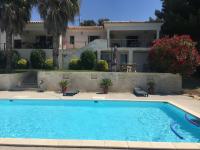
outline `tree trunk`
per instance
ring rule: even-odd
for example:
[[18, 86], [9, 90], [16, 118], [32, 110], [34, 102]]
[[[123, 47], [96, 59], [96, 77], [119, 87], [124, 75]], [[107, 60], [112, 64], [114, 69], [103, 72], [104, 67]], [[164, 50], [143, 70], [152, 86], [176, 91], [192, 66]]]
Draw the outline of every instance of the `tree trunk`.
[[12, 48], [12, 32], [8, 31], [6, 31], [6, 69], [9, 73], [10, 72], [12, 68], [11, 67], [11, 60], [12, 54], [11, 56]]
[[53, 39], [53, 65], [55, 69], [58, 69], [58, 61], [59, 49], [58, 51], [59, 47], [59, 38], [58, 34], [54, 34]]

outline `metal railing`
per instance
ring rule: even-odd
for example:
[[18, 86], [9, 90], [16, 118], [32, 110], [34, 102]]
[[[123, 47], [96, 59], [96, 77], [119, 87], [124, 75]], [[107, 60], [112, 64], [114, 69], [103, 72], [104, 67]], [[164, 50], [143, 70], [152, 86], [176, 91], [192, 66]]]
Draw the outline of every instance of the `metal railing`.
[[121, 47], [147, 47], [151, 46], [152, 41], [148, 40], [144, 40], [130, 39], [110, 39], [110, 47], [116, 47], [114, 46]]
[[14, 49], [52, 49], [53, 47], [53, 43], [43, 42], [45, 43], [35, 43], [27, 42], [23, 42], [23, 44], [22, 42], [20, 46], [14, 46]]

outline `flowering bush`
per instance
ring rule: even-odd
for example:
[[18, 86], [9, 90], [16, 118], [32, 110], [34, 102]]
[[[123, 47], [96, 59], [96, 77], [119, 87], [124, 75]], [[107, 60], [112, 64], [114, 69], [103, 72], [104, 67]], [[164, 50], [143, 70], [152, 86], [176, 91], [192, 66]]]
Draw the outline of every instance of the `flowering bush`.
[[105, 60], [99, 60], [96, 66], [96, 70], [99, 71], [108, 71], [109, 67], [107, 61]]
[[171, 38], [167, 37], [156, 40], [154, 42], [150, 52], [149, 53], [149, 61], [152, 71], [161, 72], [179, 73], [183, 75], [191, 75], [195, 70], [198, 65], [200, 65], [200, 56], [197, 50], [193, 41], [190, 37], [191, 36], [184, 35], [180, 36], [175, 36]]
[[71, 59], [69, 65], [69, 69], [72, 70], [80, 70], [81, 68], [81, 60], [79, 59], [73, 58], [75, 59]]
[[20, 69], [27, 69], [28, 67], [28, 60], [23, 58], [22, 58], [18, 60], [17, 64], [17, 68]]
[[53, 70], [54, 66], [53, 68], [53, 59], [46, 59], [44, 64], [44, 68], [48, 70]]

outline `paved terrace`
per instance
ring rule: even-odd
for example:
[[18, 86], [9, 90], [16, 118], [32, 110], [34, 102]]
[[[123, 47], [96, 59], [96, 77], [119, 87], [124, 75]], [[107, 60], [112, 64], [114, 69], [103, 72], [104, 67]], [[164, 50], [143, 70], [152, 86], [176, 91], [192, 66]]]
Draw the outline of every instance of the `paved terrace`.
[[[59, 140], [60, 141], [53, 141], [49, 140], [39, 141], [29, 140], [25, 141], [25, 144], [23, 140], [9, 139], [9, 142], [3, 139], [0, 139], [0, 145], [6, 145], [4, 146], [0, 146], [0, 150], [57, 150], [80, 150], [78, 149], [85, 150], [85, 149], [92, 150], [99, 148], [85, 148], [90, 146], [97, 147], [101, 147], [101, 149], [110, 149], [114, 148], [123, 149], [177, 149], [181, 150], [188, 149], [194, 150], [195, 149], [200, 149], [200, 143], [196, 144], [188, 143], [170, 143], [136, 142], [120, 142], [98, 141], [69, 141], [67, 142]], [[106, 95], [102, 94], [90, 93], [80, 93], [72, 97], [63, 97], [62, 94], [54, 92], [48, 92], [40, 93], [31, 91], [13, 92], [4, 91], [0, 91], [0, 99], [6, 98], [7, 99], [50, 99], [67, 100], [78, 99], [105, 100], [103, 99], [116, 100], [149, 101], [160, 101], [169, 102], [181, 108], [190, 113], [194, 114], [200, 118], [200, 101], [196, 99], [189, 97], [185, 95], [164, 95], [166, 96], [158, 95], [152, 95], [147, 98], [137, 97], [130, 93], [110, 93]], [[47, 147], [40, 143], [48, 143], [49, 145], [53, 145], [56, 147]], [[20, 142], [22, 145], [31, 144], [33, 146], [20, 146]], [[80, 147], [86, 147], [84, 148], [72, 148], [77, 146], [77, 142]], [[67, 145], [71, 146], [71, 148], [64, 148], [63, 145]], [[15, 145], [11, 146], [8, 146], [10, 142]], [[40, 146], [34, 147], [39, 143]], [[102, 147], [102, 145], [105, 146], [106, 147]]]

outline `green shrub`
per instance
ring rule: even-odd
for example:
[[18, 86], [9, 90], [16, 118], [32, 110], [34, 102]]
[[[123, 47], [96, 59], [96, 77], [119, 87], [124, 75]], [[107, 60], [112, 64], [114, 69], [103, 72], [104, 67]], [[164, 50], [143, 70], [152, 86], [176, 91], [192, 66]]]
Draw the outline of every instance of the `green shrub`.
[[35, 50], [33, 51], [32, 52], [30, 58], [31, 63], [32, 67], [36, 69], [40, 69], [44, 68], [45, 61], [46, 59], [46, 55], [44, 51], [42, 50]]
[[77, 70], [81, 69], [81, 63], [80, 59], [71, 59], [71, 60], [69, 64], [69, 69], [72, 70]]
[[96, 62], [96, 57], [94, 52], [90, 50], [88, 50], [84, 51], [81, 55], [81, 63], [82, 69], [89, 70], [90, 70], [94, 69]]
[[112, 80], [108, 78], [105, 78], [101, 80], [100, 85], [102, 87], [108, 87], [113, 85]]
[[13, 69], [15, 69], [19, 66], [17, 64], [20, 59], [21, 58], [19, 53], [17, 51], [13, 50], [12, 52], [11, 50], [11, 65]]
[[20, 69], [27, 69], [28, 67], [28, 60], [27, 60], [23, 58], [22, 58], [18, 60], [17, 64], [17, 68]]
[[[16, 51], [14, 50], [12, 51], [11, 52], [11, 67], [14, 69], [18, 68], [17, 67], [17, 62], [18, 62], [20, 58], [20, 54]], [[7, 61], [6, 57], [6, 53], [4, 51], [0, 51], [0, 67], [1, 69], [5, 69], [6, 67], [6, 61]]]
[[106, 94], [108, 93], [108, 88], [113, 85], [112, 80], [108, 78], [103, 78], [105, 79], [102, 79], [100, 83], [100, 87], [103, 89], [103, 93]]
[[96, 66], [97, 71], [108, 71], [109, 68], [108, 65], [107, 61], [103, 60], [102, 60], [98, 61], [98, 62]]
[[54, 69], [53, 64], [53, 59], [46, 59], [45, 62], [44, 68], [49, 70], [53, 70]]
[[0, 69], [5, 69], [6, 65], [6, 56], [4, 51], [0, 51]]

